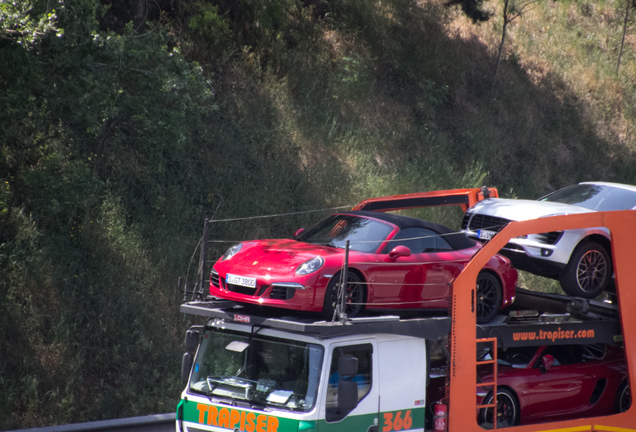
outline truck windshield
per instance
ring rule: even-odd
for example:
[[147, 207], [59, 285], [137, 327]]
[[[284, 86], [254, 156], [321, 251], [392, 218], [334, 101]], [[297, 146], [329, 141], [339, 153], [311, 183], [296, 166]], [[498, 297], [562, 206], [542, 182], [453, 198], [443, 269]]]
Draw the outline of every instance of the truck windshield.
[[206, 394], [213, 400], [247, 403], [253, 408], [274, 407], [296, 411], [310, 411], [315, 402], [324, 351], [320, 345], [311, 344], [257, 335], [252, 335], [216, 328], [210, 328], [205, 331], [193, 368], [189, 386], [190, 391]]

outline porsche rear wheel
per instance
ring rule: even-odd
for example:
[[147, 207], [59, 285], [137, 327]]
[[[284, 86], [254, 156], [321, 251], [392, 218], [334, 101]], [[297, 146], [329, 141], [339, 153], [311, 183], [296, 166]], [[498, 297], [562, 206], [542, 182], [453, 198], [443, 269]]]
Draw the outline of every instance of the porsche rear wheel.
[[[366, 300], [366, 290], [362, 278], [354, 272], [348, 271], [345, 305], [345, 311], [348, 317], [354, 317], [360, 314], [364, 308], [363, 304]], [[332, 321], [339, 297], [341, 273], [337, 273], [331, 279], [326, 289], [323, 311], [323, 316], [326, 321]]]
[[503, 296], [502, 286], [498, 278], [491, 273], [483, 271], [477, 276], [477, 322], [481, 324], [490, 322], [500, 310]]

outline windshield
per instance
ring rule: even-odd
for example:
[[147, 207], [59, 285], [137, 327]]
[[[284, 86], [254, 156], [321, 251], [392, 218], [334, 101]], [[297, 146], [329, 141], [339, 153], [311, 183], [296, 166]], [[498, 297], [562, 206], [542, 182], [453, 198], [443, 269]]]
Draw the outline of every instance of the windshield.
[[189, 386], [190, 391], [206, 394], [213, 400], [248, 403], [253, 408], [263, 408], [267, 406], [299, 411], [309, 411], [314, 404], [318, 387], [324, 349], [319, 345], [255, 335], [251, 335], [217, 328], [212, 328], [205, 331], [194, 365]]
[[350, 249], [362, 252], [372, 253], [377, 251], [380, 246], [387, 237], [394, 229], [392, 225], [377, 220], [349, 215], [334, 215], [298, 236], [297, 240], [310, 243], [340, 248], [344, 248], [347, 240], [350, 240]]
[[626, 210], [636, 207], [636, 191], [606, 185], [584, 184], [579, 184], [564, 188], [539, 199], [539, 201], [543, 201], [556, 202], [578, 206], [598, 211]]

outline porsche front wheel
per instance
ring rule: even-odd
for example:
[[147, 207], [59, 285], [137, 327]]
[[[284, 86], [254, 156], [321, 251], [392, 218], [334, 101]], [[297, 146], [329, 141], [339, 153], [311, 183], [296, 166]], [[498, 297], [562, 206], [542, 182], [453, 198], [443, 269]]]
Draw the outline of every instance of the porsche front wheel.
[[631, 394], [629, 390], [629, 386], [627, 381], [624, 381], [620, 386], [616, 396], [615, 403], [615, 412], [620, 413], [627, 411], [631, 406]]
[[[519, 418], [519, 410], [516, 398], [512, 392], [504, 388], [502, 388], [497, 391], [496, 416], [497, 428], [504, 427], [509, 427], [517, 425]], [[495, 420], [493, 417], [493, 408], [484, 408], [480, 410], [479, 419], [480, 426], [487, 428], [493, 426]], [[493, 397], [492, 392], [485, 398], [483, 404], [492, 404]]]
[[[345, 311], [348, 317], [354, 317], [360, 314], [364, 308], [363, 304], [366, 299], [366, 291], [362, 278], [353, 272], [348, 271], [345, 305]], [[339, 298], [339, 293], [341, 289], [341, 273], [337, 273], [331, 279], [326, 289], [323, 311], [323, 316], [325, 320], [330, 321], [334, 318], [334, 315]]]

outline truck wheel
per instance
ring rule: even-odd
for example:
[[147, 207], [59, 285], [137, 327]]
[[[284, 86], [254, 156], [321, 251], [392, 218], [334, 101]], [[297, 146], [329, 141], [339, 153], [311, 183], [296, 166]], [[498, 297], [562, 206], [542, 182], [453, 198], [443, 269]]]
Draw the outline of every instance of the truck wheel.
[[601, 294], [608, 286], [612, 275], [612, 264], [608, 254], [604, 248], [597, 243], [589, 241], [581, 243], [575, 248], [565, 269], [560, 278], [560, 283], [565, 293], [571, 296], [586, 298], [594, 298]]
[[[356, 273], [349, 271], [347, 279], [346, 302], [345, 311], [348, 317], [354, 317], [360, 314], [364, 308], [363, 304], [366, 300], [366, 290], [362, 279]], [[338, 299], [338, 294], [340, 290], [340, 273], [336, 273], [331, 279], [326, 289], [323, 311], [323, 318], [328, 321], [332, 321]]]
[[617, 393], [615, 401], [615, 413], [621, 413], [626, 411], [630, 408], [631, 404], [631, 394], [629, 390], [629, 386], [627, 380], [624, 380], [621, 384]]
[[[514, 426], [518, 424], [519, 414], [519, 409], [515, 397], [512, 392], [504, 388], [498, 390], [497, 395], [497, 428]], [[479, 425], [485, 428], [492, 428], [493, 424], [493, 412], [492, 408], [484, 408], [480, 410], [479, 417]], [[492, 392], [485, 397], [483, 404], [492, 404]]]
[[500, 310], [502, 302], [502, 287], [497, 277], [488, 272], [481, 272], [477, 278], [477, 322], [481, 324], [490, 322]]

